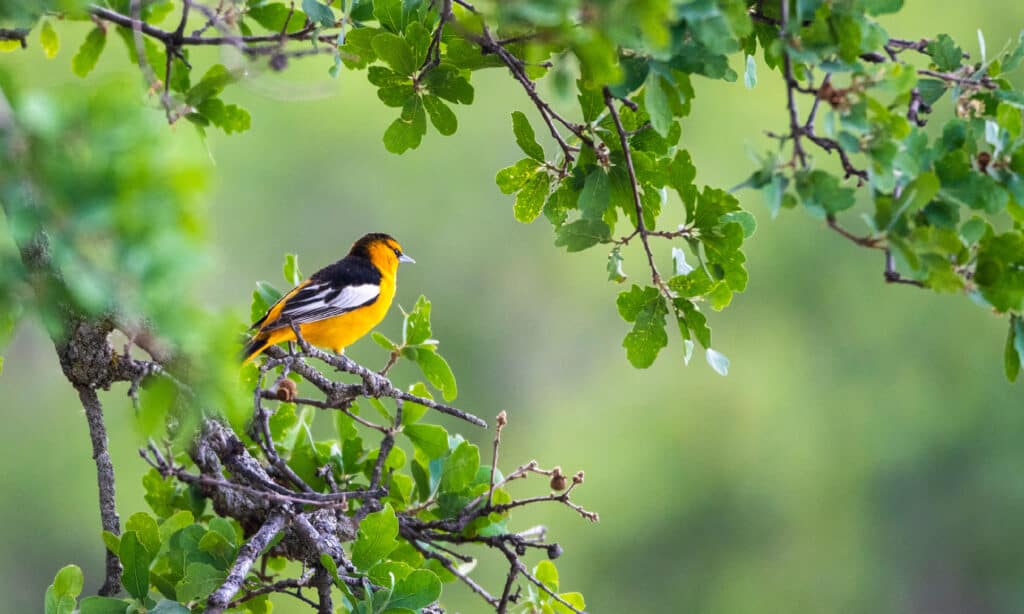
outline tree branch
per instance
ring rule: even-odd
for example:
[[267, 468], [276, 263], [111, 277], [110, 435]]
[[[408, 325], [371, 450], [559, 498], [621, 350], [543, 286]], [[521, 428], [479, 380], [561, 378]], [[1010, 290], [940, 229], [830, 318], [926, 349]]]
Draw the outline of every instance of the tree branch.
[[253, 537], [240, 548], [235, 562], [225, 582], [208, 597], [206, 614], [221, 614], [228, 606], [232, 597], [240, 590], [256, 558], [269, 544], [272, 539], [282, 530], [286, 523], [285, 513], [277, 512], [270, 515]]
[[[103, 409], [95, 389], [81, 385], [75, 385], [85, 412], [89, 427], [93, 458], [96, 464], [100, 512], [102, 529], [116, 535], [120, 535], [120, 522], [116, 508], [114, 471], [107, 446], [107, 435], [103, 418]], [[120, 579], [122, 567], [117, 555], [105, 547], [106, 567], [105, 582], [98, 592], [101, 596], [112, 596], [120, 592], [121, 586]]]

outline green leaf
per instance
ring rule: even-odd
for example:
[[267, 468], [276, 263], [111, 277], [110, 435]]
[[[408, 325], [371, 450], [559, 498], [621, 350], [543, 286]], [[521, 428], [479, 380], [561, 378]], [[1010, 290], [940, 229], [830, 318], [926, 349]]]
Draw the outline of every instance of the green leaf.
[[59, 596], [68, 596], [74, 598], [81, 594], [84, 583], [84, 577], [81, 568], [76, 565], [67, 565], [58, 571], [54, 579], [53, 586], [55, 593]]
[[1024, 92], [1013, 90], [997, 90], [993, 93], [1001, 102], [1011, 105], [1019, 109], [1024, 109]]
[[[127, 601], [106, 597], [93, 596], [83, 599], [80, 605], [79, 614], [125, 614], [131, 604]], [[158, 611], [154, 609], [149, 611], [154, 613]]]
[[617, 304], [620, 315], [628, 322], [634, 322], [634, 327], [625, 337], [622, 345], [626, 349], [627, 359], [635, 368], [647, 368], [653, 363], [661, 349], [667, 346], [668, 339], [665, 329], [665, 317], [668, 312], [664, 299], [656, 288], [650, 287], [642, 288], [634, 284], [629, 291], [620, 293]]
[[208, 69], [200, 81], [186, 92], [185, 100], [187, 104], [197, 107], [209, 98], [213, 98], [220, 94], [227, 85], [235, 80], [235, 75], [229, 72], [227, 68], [220, 64], [215, 64]]
[[431, 460], [442, 457], [448, 450], [448, 433], [443, 427], [431, 424], [409, 424], [403, 427], [403, 433]]
[[903, 7], [904, 0], [864, 0], [863, 5], [870, 15], [879, 15], [887, 13], [893, 13], [898, 11]]
[[733, 211], [723, 215], [721, 219], [723, 223], [736, 223], [742, 226], [744, 238], [750, 238], [756, 230], [757, 226], [756, 218], [750, 213], [746, 211]]
[[280, 2], [262, 3], [250, 3], [245, 14], [247, 18], [251, 18], [266, 29], [274, 33], [280, 33], [285, 27], [287, 20], [287, 33], [293, 33], [303, 28], [306, 20], [306, 15], [299, 11], [292, 12], [289, 7]]
[[[353, 28], [347, 32], [344, 43], [339, 49], [342, 59], [346, 66], [356, 69], [360, 69], [375, 61], [377, 57], [372, 47], [372, 40], [381, 30], [369, 27]], [[379, 66], [374, 68], [386, 70]], [[372, 77], [369, 82], [374, 83]]]
[[536, 565], [533, 571], [534, 575], [550, 590], [557, 593], [559, 589], [559, 573], [554, 563], [549, 560], [543, 560]]
[[40, 33], [40, 43], [43, 49], [45, 56], [50, 59], [54, 58], [57, 54], [59, 50], [59, 40], [50, 20], [44, 20]]
[[383, 509], [368, 515], [360, 522], [357, 538], [352, 547], [352, 563], [360, 570], [367, 570], [394, 550], [398, 545], [397, 539], [399, 526], [397, 518], [390, 504], [385, 504]]
[[186, 607], [178, 602], [162, 599], [151, 609], [149, 610], [149, 614], [190, 614], [190, 610]]
[[947, 89], [945, 82], [937, 79], [918, 79], [918, 89], [923, 101], [927, 104], [932, 105], [940, 99]]
[[840, 212], [854, 205], [854, 189], [840, 186], [838, 178], [822, 170], [814, 170], [809, 172], [802, 172], [797, 175], [796, 189], [806, 207], [813, 212], [819, 214]]
[[555, 246], [565, 246], [568, 252], [582, 251], [599, 243], [611, 241], [611, 228], [603, 221], [584, 218], [562, 226], [556, 231]]
[[529, 223], [535, 220], [542, 211], [550, 190], [551, 178], [544, 169], [540, 169], [529, 178], [517, 194], [514, 206], [514, 215], [517, 221], [524, 223]]
[[147, 551], [150, 559], [154, 558], [160, 549], [161, 539], [159, 530], [156, 519], [144, 512], [137, 512], [128, 519], [125, 524], [125, 532], [134, 532], [139, 541]]
[[120, 537], [109, 531], [102, 531], [102, 540], [109, 551], [115, 554], [118, 554], [120, 545]]
[[392, 123], [384, 134], [383, 141], [386, 149], [392, 153], [401, 154], [408, 150], [418, 147], [426, 131], [426, 116], [421, 98], [417, 96], [412, 98], [404, 107], [401, 116]]
[[376, 331], [371, 333], [371, 339], [384, 349], [390, 351], [394, 351], [398, 349], [398, 346], [392, 341], [384, 335]]
[[332, 580], [336, 583], [340, 581], [335, 560], [329, 555], [323, 552], [320, 556], [320, 563], [331, 576]]
[[1024, 59], [1024, 29], [1018, 36], [1016, 44], [1013, 48], [1008, 50], [1004, 58], [1001, 62], [1001, 66], [1004, 73], [1012, 71], [1016, 69]]
[[413, 308], [405, 317], [403, 327], [403, 345], [413, 346], [422, 344], [430, 339], [432, 333], [430, 320], [431, 314], [431, 303], [425, 296], [420, 295]]
[[66, 595], [61, 596], [57, 594], [52, 585], [46, 589], [44, 600], [44, 610], [45, 614], [72, 614], [76, 606], [76, 598]]
[[959, 68], [963, 59], [963, 54], [962, 50], [952, 39], [948, 34], [940, 34], [937, 38], [928, 44], [926, 50], [933, 60], [940, 71], [952, 71]]
[[[418, 422], [428, 410], [426, 406], [410, 401], [406, 401], [403, 411], [402, 420], [402, 425], [409, 425]], [[423, 382], [418, 382], [408, 388], [410, 393], [423, 398], [430, 399], [434, 398]]]
[[373, 5], [373, 14], [380, 24], [394, 32], [403, 32], [406, 24], [403, 6], [403, 0], [374, 0]]
[[978, 243], [977, 264], [974, 278], [984, 298], [997, 310], [1003, 312], [1024, 310], [1024, 235], [1010, 231], [1002, 234], [987, 236]]
[[711, 278], [703, 267], [691, 270], [688, 274], [675, 276], [668, 281], [668, 285], [671, 290], [680, 296], [690, 298], [701, 296], [710, 292], [719, 282]]
[[298, 263], [298, 257], [296, 254], [286, 253], [282, 271], [285, 281], [293, 286], [297, 286], [303, 279]]
[[663, 137], [667, 137], [674, 121], [669, 100], [669, 93], [666, 88], [673, 89], [666, 85], [663, 78], [656, 71], [651, 71], [646, 77], [644, 100], [646, 109], [650, 118], [651, 124], [655, 131]]
[[480, 463], [479, 451], [478, 447], [464, 440], [455, 448], [445, 462], [442, 470], [440, 486], [442, 491], [454, 493], [460, 492], [468, 486], [476, 476]]
[[134, 531], [128, 531], [123, 534], [120, 541], [119, 556], [123, 567], [122, 582], [126, 591], [136, 598], [142, 600], [148, 596], [149, 590], [149, 567], [152, 559], [148, 551], [143, 545]]
[[198, 104], [196, 108], [198, 113], [227, 134], [239, 133], [251, 129], [251, 117], [248, 111], [234, 104], [225, 104], [220, 98], [210, 97]]
[[543, 163], [545, 159], [543, 148], [537, 143], [534, 131], [525, 114], [519, 111], [513, 111], [512, 115], [513, 129], [517, 143], [524, 153], [531, 158]]
[[891, 230], [903, 215], [910, 216], [923, 208], [935, 198], [941, 186], [938, 176], [930, 172], [926, 172], [921, 174], [908, 184], [901, 194], [895, 205], [895, 210], [886, 230]]
[[162, 522], [159, 527], [159, 535], [161, 542], [167, 541], [176, 533], [180, 530], [194, 523], [194, 518], [192, 512], [185, 510], [179, 510]]
[[377, 56], [384, 61], [397, 73], [407, 76], [415, 72], [418, 67], [413, 56], [412, 48], [405, 39], [389, 32], [381, 32], [372, 39], [372, 46]]
[[1015, 316], [1010, 319], [1004, 353], [1004, 366], [1007, 379], [1012, 382], [1016, 381], [1024, 361], [1024, 321], [1019, 317]]
[[706, 318], [692, 301], [681, 298], [676, 298], [673, 302], [677, 309], [677, 313], [681, 312], [682, 316], [678, 320], [680, 331], [684, 339], [688, 339], [690, 332], [705, 349], [709, 348], [711, 343], [711, 330], [707, 327]]
[[611, 200], [610, 181], [609, 175], [600, 168], [595, 168], [586, 177], [583, 188], [579, 195], [578, 206], [584, 218], [591, 220], [600, 220], [607, 210]]
[[[472, 85], [459, 73], [459, 69], [450, 63], [443, 62], [430, 71], [421, 81], [431, 93], [450, 102], [464, 104], [469, 104], [473, 102], [474, 92]], [[449, 52], [454, 41], [449, 40]]]
[[224, 583], [228, 573], [207, 563], [193, 562], [188, 564], [183, 579], [176, 584], [176, 593], [178, 600], [185, 602], [195, 601], [206, 597]]
[[210, 554], [218, 562], [226, 566], [234, 559], [235, 554], [235, 550], [233, 546], [223, 534], [210, 530], [200, 540], [198, 546], [200, 551]]
[[72, 59], [72, 70], [78, 77], [85, 77], [93, 70], [105, 46], [106, 40], [106, 33], [104, 29], [96, 27], [89, 32], [79, 49]]
[[505, 194], [512, 194], [518, 191], [525, 185], [528, 180], [534, 176], [539, 166], [538, 162], [530, 158], [526, 158], [519, 161], [514, 165], [500, 170], [496, 175], [496, 182], [500, 190]]
[[320, 3], [318, 0], [302, 0], [302, 9], [306, 14], [310, 20], [324, 27], [329, 27], [333, 26], [336, 20], [334, 15], [330, 7]]
[[455, 114], [439, 97], [432, 95], [424, 95], [423, 102], [426, 111], [433, 125], [442, 135], [449, 136], [453, 134], [457, 131], [458, 122]]
[[[578, 592], [560, 593], [560, 598], [573, 606], [576, 611], [585, 611], [586, 607], [584, 598], [582, 594]], [[557, 601], [552, 600], [547, 604], [551, 606], [556, 614], [573, 614], [574, 611], [563, 605]]]
[[445, 401], [452, 401], [457, 395], [457, 385], [452, 371], [448, 363], [429, 346], [419, 348], [415, 361], [429, 382], [436, 388], [441, 391]]
[[410, 564], [402, 561], [390, 560], [379, 563], [370, 569], [367, 575], [371, 581], [381, 586], [392, 588], [412, 573], [414, 569]]
[[624, 282], [628, 277], [623, 270], [623, 266], [624, 259], [621, 254], [620, 248], [617, 245], [609, 254], [606, 269], [608, 273], [608, 280], [618, 283]]
[[1014, 346], [1023, 365], [1024, 363], [1024, 316], [1016, 316], [1010, 319], [1014, 327], [1015, 335]]
[[399, 83], [387, 85], [380, 88], [377, 93], [379, 99], [386, 105], [392, 107], [403, 107], [415, 97], [415, 92], [412, 82], [406, 80]]
[[388, 604], [389, 608], [404, 608], [415, 611], [433, 603], [440, 597], [442, 587], [439, 577], [429, 570], [419, 569], [408, 575], [395, 586]]

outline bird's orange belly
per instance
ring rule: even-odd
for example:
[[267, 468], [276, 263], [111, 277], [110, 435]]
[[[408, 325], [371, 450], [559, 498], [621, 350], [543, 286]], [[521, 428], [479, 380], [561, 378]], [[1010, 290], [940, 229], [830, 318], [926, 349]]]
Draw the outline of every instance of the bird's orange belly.
[[390, 301], [380, 300], [385, 297], [379, 297], [377, 301], [373, 304], [333, 318], [304, 324], [300, 326], [301, 333], [306, 341], [317, 346], [330, 349], [338, 353], [342, 352], [345, 348], [369, 332], [383, 320], [386, 314]]
[[[335, 317], [299, 325], [304, 339], [311, 344], [340, 353], [347, 347], [368, 333], [384, 319], [395, 295], [395, 285], [393, 279], [386, 278], [382, 281], [380, 294], [374, 303]], [[286, 328], [289, 340], [294, 338], [292, 331]]]

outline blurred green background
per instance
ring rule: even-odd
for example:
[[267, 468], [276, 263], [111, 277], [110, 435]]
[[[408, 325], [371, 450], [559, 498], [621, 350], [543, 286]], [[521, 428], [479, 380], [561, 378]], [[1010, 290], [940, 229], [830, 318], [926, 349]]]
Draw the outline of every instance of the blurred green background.
[[[460, 382], [459, 405], [485, 416], [509, 411], [502, 465], [507, 469], [530, 459], [587, 473], [577, 500], [602, 515], [595, 526], [561, 507], [536, 508], [519, 518], [520, 528], [543, 522], [567, 551], [559, 561], [563, 590], [583, 590], [591, 611], [727, 613], [796, 612], [1024, 612], [1024, 407], [1020, 387], [1006, 383], [1000, 364], [1006, 322], [963, 299], [883, 284], [879, 254], [857, 248], [798, 210], [771, 221], [758, 193], [739, 194], [761, 224], [747, 251], [752, 283], [724, 315], [712, 314], [716, 347], [733, 361], [729, 377], [718, 377], [699, 356], [686, 368], [677, 338], [647, 372], [630, 368], [619, 345], [627, 328], [614, 309], [618, 287], [604, 279], [605, 251], [566, 255], [554, 247], [547, 222], [519, 225], [492, 180], [496, 170], [518, 159], [507, 112], [531, 105], [501, 70], [474, 74], [477, 103], [459, 111], [460, 130], [451, 138], [430, 134], [421, 148], [399, 157], [386, 153], [379, 139], [396, 111], [382, 107], [360, 73], [328, 81], [323, 57], [294, 65], [283, 77], [254, 70], [251, 80], [224, 95], [252, 111], [253, 129], [240, 136], [211, 135], [204, 145], [184, 122], [163, 134], [209, 164], [215, 184], [208, 197], [214, 253], [206, 276], [196, 281], [211, 306], [234, 308], [244, 321], [255, 280], [279, 282], [282, 253], [297, 252], [306, 273], [337, 259], [364, 231], [392, 232], [419, 264], [403, 268], [397, 301], [409, 307], [421, 292], [433, 299], [435, 333]], [[8, 349], [0, 387], [5, 426], [0, 432], [0, 612], [36, 612], [56, 569], [70, 561], [84, 566], [89, 591], [102, 577], [95, 475], [83, 413], [38, 322], [29, 322]], [[729, 188], [754, 169], [746, 151], [768, 147], [762, 132], [784, 123], [782, 87], [762, 66], [756, 89], [698, 79], [695, 112], [682, 125], [702, 183]], [[892, 35], [913, 38], [947, 32], [974, 54], [977, 28], [983, 29], [991, 54], [1024, 26], [1024, 5], [1014, 2], [967, 3], [911, 1], [902, 13], [882, 21]], [[47, 62], [38, 46], [0, 58], [22, 87], [74, 93], [125, 83], [116, 76], [129, 70], [139, 104], [153, 104], [113, 38], [96, 72], [80, 81], [69, 70], [70, 58], [83, 33], [64, 24], [61, 54]], [[143, 508], [138, 428], [122, 386], [105, 395], [122, 519]], [[482, 612], [482, 601], [450, 584], [443, 599], [453, 612]], [[374, 365], [384, 360], [381, 350], [365, 340], [351, 354]], [[624, 267], [638, 283], [646, 280], [642, 258], [631, 252]], [[500, 581], [498, 567], [481, 563], [483, 578], [492, 586]], [[397, 309], [381, 327], [390, 337], [400, 334]], [[546, 492], [540, 481], [518, 485], [519, 494]], [[283, 597], [275, 612], [301, 612]], [[481, 444], [491, 435], [457, 428]], [[660, 266], [670, 265], [668, 244], [660, 246]]]

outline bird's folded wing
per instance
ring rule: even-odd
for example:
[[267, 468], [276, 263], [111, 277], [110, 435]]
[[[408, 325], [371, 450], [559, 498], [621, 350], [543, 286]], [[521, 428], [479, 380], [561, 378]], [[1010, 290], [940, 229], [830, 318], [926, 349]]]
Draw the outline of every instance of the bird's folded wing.
[[380, 293], [380, 287], [376, 284], [351, 285], [338, 287], [326, 282], [308, 284], [286, 299], [284, 305], [275, 320], [264, 327], [266, 331], [287, 327], [292, 323], [301, 324], [325, 319], [343, 314], [376, 301]]

